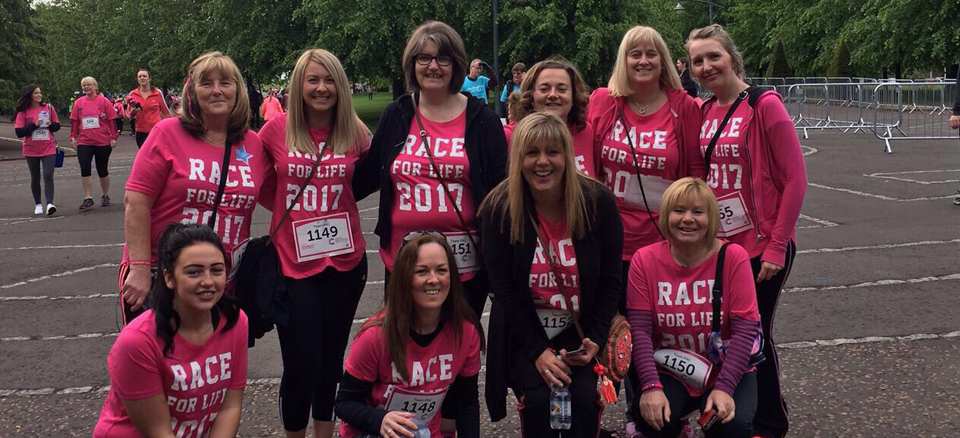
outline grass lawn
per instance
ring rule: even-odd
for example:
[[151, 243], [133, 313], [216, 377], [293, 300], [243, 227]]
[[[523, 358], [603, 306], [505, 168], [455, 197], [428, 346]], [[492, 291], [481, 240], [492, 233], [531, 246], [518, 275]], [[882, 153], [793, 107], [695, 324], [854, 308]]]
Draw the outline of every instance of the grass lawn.
[[386, 105], [392, 101], [392, 93], [388, 91], [375, 93], [371, 101], [366, 93], [356, 94], [352, 95], [353, 105], [358, 115], [369, 128], [371, 132], [375, 130], [381, 114]]

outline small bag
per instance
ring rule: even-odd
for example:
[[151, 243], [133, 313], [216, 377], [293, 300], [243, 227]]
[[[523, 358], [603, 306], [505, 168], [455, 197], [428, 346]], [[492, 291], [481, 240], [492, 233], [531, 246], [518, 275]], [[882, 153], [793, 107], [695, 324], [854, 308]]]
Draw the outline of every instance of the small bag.
[[302, 197], [305, 187], [311, 180], [320, 162], [324, 148], [318, 148], [316, 160], [301, 184], [295, 198], [290, 204], [272, 231], [267, 235], [252, 239], [248, 243], [238, 270], [235, 297], [238, 305], [248, 315], [248, 347], [253, 347], [256, 340], [261, 338], [276, 325], [288, 326], [290, 313], [287, 303], [287, 291], [285, 278], [282, 273], [276, 248], [272, 243], [272, 238], [289, 215], [293, 207]]
[[62, 168], [64, 164], [65, 153], [63, 149], [58, 146], [56, 147], [55, 158], [55, 167], [58, 168]]
[[[716, 272], [712, 292], [712, 328], [706, 345], [706, 349], [709, 360], [716, 365], [721, 365], [726, 358], [726, 354], [730, 341], [721, 339], [720, 326], [722, 295], [722, 281], [723, 269], [725, 250], [729, 242], [723, 244], [718, 252]], [[754, 367], [765, 360], [763, 353], [763, 343], [762, 328], [758, 322], [758, 332], [751, 350], [751, 355], [748, 361], [748, 369]]]

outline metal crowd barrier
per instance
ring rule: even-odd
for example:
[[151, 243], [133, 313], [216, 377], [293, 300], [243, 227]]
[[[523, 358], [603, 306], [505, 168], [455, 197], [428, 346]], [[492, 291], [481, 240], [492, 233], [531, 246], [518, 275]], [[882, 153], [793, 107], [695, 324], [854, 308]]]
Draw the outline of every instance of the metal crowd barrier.
[[874, 130], [877, 137], [884, 141], [886, 153], [892, 153], [891, 140], [925, 140], [954, 139], [958, 134], [949, 127], [949, 112], [952, 107], [952, 99], [956, 92], [956, 83], [939, 81], [922, 83], [882, 83], [875, 87], [874, 94], [874, 125], [883, 128]]

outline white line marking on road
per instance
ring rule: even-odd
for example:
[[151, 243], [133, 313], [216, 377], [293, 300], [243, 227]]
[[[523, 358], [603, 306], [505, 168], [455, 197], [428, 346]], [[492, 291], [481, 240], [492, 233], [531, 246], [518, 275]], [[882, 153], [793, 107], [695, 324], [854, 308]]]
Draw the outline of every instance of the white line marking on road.
[[902, 248], [918, 246], [949, 244], [953, 244], [960, 243], [960, 239], [954, 239], [952, 240], [944, 240], [926, 241], [910, 242], [894, 244], [883, 244], [867, 246], [860, 246], [833, 248], [824, 248], [803, 250], [797, 251], [797, 254], [822, 253], [827, 253], [844, 252], [865, 250]]
[[808, 150], [802, 153], [803, 156], [807, 156], [812, 155], [820, 151], [817, 148], [801, 145], [801, 149], [805, 149]]
[[817, 225], [797, 226], [796, 229], [804, 229], [823, 228], [836, 227], [840, 225], [829, 221], [802, 214], [798, 216], [801, 218], [815, 223]]
[[0, 226], [5, 226], [14, 225], [33, 222], [44, 221], [51, 221], [55, 220], [64, 219], [66, 216], [57, 216], [53, 217], [49, 217], [37, 218], [26, 220], [18, 221], [16, 222], [0, 223]]
[[0, 289], [7, 289], [28, 284], [53, 278], [67, 276], [92, 270], [97, 269], [111, 267], [118, 267], [119, 265], [115, 263], [106, 263], [93, 266], [86, 267], [74, 270], [53, 274], [43, 276], [30, 279], [15, 283], [0, 286]]
[[34, 218], [28, 217], [15, 217], [13, 218], [0, 218], [0, 221], [15, 221], [31, 219], [35, 219], [35, 216]]
[[954, 195], [927, 197], [905, 199], [875, 194], [859, 191], [849, 189], [832, 187], [820, 184], [812, 183], [808, 182], [808, 186], [822, 189], [842, 192], [863, 197], [874, 198], [889, 201], [907, 202], [936, 200], [952, 198]]
[[[802, 341], [778, 344], [777, 347], [781, 349], [801, 349], [875, 343], [900, 342], [910, 342], [926, 340], [944, 339], [946, 340], [960, 338], [960, 331], [938, 334], [917, 334], [887, 337], [877, 336], [849, 339], [842, 338], [829, 340]], [[24, 389], [0, 389], [0, 398], [23, 396], [84, 394], [94, 392], [94, 386], [84, 386], [80, 387]], [[247, 379], [247, 385], [279, 385], [280, 377], [265, 377]], [[110, 390], [109, 386], [96, 388], [96, 393], [104, 393]], [[480, 370], [485, 372], [485, 366]]]
[[956, 172], [960, 172], [960, 169], [948, 169], [944, 170], [927, 170], [909, 171], [884, 173], [865, 174], [862, 176], [882, 179], [886, 179], [925, 185], [955, 183], [960, 181], [960, 179], [951, 179], [935, 181], [928, 181], [905, 178], [894, 176], [895, 175], [901, 175], [924, 174], [933, 173]]
[[854, 289], [883, 286], [910, 284], [916, 284], [932, 282], [960, 280], [960, 273], [956, 273], [940, 276], [931, 276], [907, 279], [888, 279], [858, 283], [847, 285], [821, 286], [806, 286], [786, 288], [782, 291], [785, 293], [841, 290]]
[[112, 294], [99, 294], [77, 295], [55, 296], [39, 295], [41, 296], [20, 296], [0, 297], [0, 302], [7, 301], [33, 301], [48, 300], [52, 301], [71, 300], [106, 298], [118, 298], [117, 292]]
[[0, 251], [25, 250], [37, 250], [60, 249], [71, 249], [94, 248], [119, 247], [123, 246], [123, 243], [119, 243], [115, 244], [98, 244], [76, 245], [64, 245], [44, 246], [22, 247], [0, 248]]
[[119, 334], [115, 332], [106, 332], [104, 333], [89, 333], [73, 335], [36, 336], [17, 336], [0, 338], [0, 343], [7, 342], [38, 341], [52, 341], [69, 340], [90, 339], [116, 337]]
[[372, 207], [358, 210], [358, 213], [362, 213], [372, 211], [378, 210], [379, 208], [379, 206], [375, 207]]

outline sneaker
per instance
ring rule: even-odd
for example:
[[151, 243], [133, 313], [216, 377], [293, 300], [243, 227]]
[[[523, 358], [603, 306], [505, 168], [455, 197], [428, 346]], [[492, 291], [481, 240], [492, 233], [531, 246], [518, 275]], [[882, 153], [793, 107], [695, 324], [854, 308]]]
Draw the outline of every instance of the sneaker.
[[44, 214], [44, 210], [42, 204], [36, 204], [34, 212], [35, 215], [40, 215]]
[[86, 210], [92, 207], [93, 207], [94, 203], [93, 199], [91, 198], [85, 198], [79, 208], [79, 210]]
[[111, 204], [110, 201], [110, 197], [107, 195], [103, 195], [101, 198], [101, 207], [107, 207]]
[[53, 204], [48, 202], [46, 210], [46, 214], [47, 216], [51, 216], [55, 214], [57, 210], [57, 207]]

